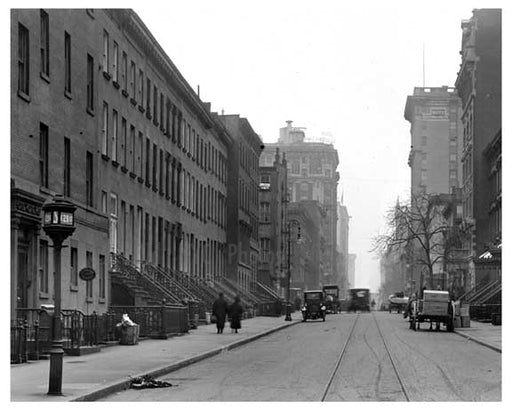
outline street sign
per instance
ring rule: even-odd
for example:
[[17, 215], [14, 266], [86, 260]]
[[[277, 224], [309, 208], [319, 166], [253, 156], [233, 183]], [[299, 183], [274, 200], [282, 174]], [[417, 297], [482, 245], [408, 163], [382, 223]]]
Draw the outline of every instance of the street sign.
[[89, 267], [84, 267], [86, 268], [81, 269], [79, 273], [79, 277], [83, 280], [86, 281], [90, 281], [94, 279], [96, 275], [95, 270]]

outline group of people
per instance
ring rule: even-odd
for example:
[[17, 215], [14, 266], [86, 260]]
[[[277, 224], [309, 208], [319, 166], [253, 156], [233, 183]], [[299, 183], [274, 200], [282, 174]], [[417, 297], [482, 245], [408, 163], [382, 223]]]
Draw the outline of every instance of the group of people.
[[227, 316], [230, 321], [232, 332], [238, 333], [238, 330], [241, 329], [241, 321], [243, 313], [243, 308], [240, 301], [240, 297], [236, 296], [234, 301], [230, 306], [224, 298], [223, 293], [219, 293], [219, 297], [214, 301], [212, 308], [212, 319], [216, 324], [217, 330], [217, 334], [222, 333], [224, 329]]

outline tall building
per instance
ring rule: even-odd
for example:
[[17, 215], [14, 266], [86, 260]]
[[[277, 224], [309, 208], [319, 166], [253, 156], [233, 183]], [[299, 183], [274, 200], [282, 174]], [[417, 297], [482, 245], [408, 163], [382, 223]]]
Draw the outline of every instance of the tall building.
[[[19, 9], [11, 12], [12, 57], [11, 62], [11, 234], [12, 242], [11, 265], [11, 315], [18, 308], [34, 308], [53, 303], [53, 263], [51, 243], [41, 228], [41, 205], [56, 194], [62, 194], [77, 206], [75, 233], [66, 241], [62, 256], [62, 308], [102, 313], [112, 304], [140, 303], [133, 287], [120, 280], [114, 281], [115, 272], [110, 270], [112, 259], [122, 259], [134, 269], [153, 267], [177, 276], [184, 275], [204, 282], [225, 274], [227, 218], [228, 147], [232, 146], [231, 136], [218, 124], [137, 15], [132, 10], [56, 9], [41, 10]], [[94, 268], [97, 273], [96, 279], [86, 283], [79, 278], [78, 273], [85, 266]], [[251, 163], [255, 171], [258, 163], [256, 156]], [[155, 293], [155, 299], [161, 304], [161, 295]], [[253, 200], [251, 209], [257, 209], [257, 202]]]
[[349, 247], [349, 225], [350, 217], [346, 206], [341, 203], [338, 203], [338, 210], [337, 214], [338, 218], [337, 237], [337, 251], [339, 255], [339, 262], [337, 265], [337, 269], [338, 269], [336, 282], [344, 292], [348, 289], [348, 275], [349, 253], [348, 251]]
[[355, 286], [356, 261], [357, 255], [355, 254], [350, 253], [349, 256], [348, 270], [348, 274], [349, 288], [354, 288]]
[[407, 97], [404, 116], [411, 124], [411, 148], [408, 162], [411, 169], [411, 194], [422, 192], [433, 194], [450, 193], [452, 188], [460, 187], [461, 175], [462, 133], [460, 118], [461, 112], [460, 101], [455, 89], [444, 86], [442, 87], [415, 87], [413, 95]]
[[291, 121], [287, 121], [287, 126], [280, 129], [280, 135], [278, 143], [267, 143], [261, 157], [260, 165], [264, 166], [272, 164], [276, 149], [286, 154], [288, 170], [288, 176], [289, 198], [290, 202], [311, 201], [318, 201], [325, 215], [322, 219], [321, 228], [323, 232], [324, 242], [321, 247], [321, 255], [320, 259], [323, 263], [320, 275], [320, 283], [334, 283], [337, 277], [337, 252], [336, 248], [337, 208], [337, 186], [339, 178], [339, 174], [336, 170], [339, 163], [338, 154], [332, 144], [305, 141], [305, 129], [293, 127]]
[[259, 167], [260, 173], [259, 196], [259, 229], [260, 251], [258, 279], [261, 282], [275, 289], [280, 295], [285, 296], [281, 291], [285, 273], [282, 268], [286, 262], [286, 239], [283, 233], [286, 229], [287, 179], [287, 169], [286, 160], [284, 155], [280, 155], [279, 150], [276, 150], [273, 166]]
[[[475, 264], [484, 252], [496, 246], [501, 246], [501, 118], [502, 114], [501, 89], [502, 38], [501, 25], [501, 9], [474, 9], [471, 19], [462, 21], [461, 65], [456, 80], [457, 91], [462, 101], [463, 151], [462, 161], [463, 173], [463, 213], [465, 224], [471, 233], [467, 240], [469, 266], [472, 287], [482, 281], [490, 280], [490, 271], [485, 268], [479, 270], [475, 269]], [[501, 275], [501, 261], [497, 266]]]
[[259, 244], [259, 190], [260, 186], [259, 159], [263, 148], [263, 144], [259, 136], [253, 130], [248, 120], [237, 115], [219, 115], [219, 119], [233, 139], [233, 143], [229, 145], [228, 184], [227, 211], [228, 215], [227, 226], [227, 237], [228, 247], [226, 271], [227, 276], [242, 288], [248, 291], [254, 291], [258, 275], [259, 255], [260, 251]]

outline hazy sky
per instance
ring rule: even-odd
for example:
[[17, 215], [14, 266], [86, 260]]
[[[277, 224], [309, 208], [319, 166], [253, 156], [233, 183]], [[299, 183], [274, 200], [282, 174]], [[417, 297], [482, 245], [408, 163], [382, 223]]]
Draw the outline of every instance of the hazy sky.
[[193, 88], [200, 84], [200, 96], [203, 101], [212, 103], [212, 110], [247, 117], [256, 132], [267, 142], [275, 142], [286, 120], [293, 120], [295, 126], [307, 127], [307, 136], [314, 137], [331, 132], [340, 159], [338, 197], [344, 192], [344, 203], [351, 214], [349, 252], [357, 254], [356, 286], [370, 286], [376, 292], [380, 283], [378, 261], [369, 251], [372, 237], [384, 229], [384, 214], [397, 197], [407, 197], [410, 178], [407, 162], [410, 143], [409, 123], [403, 117], [406, 97], [413, 92], [414, 86], [423, 86], [423, 44], [425, 49], [425, 86], [454, 85], [460, 62], [461, 20], [470, 18], [472, 9], [493, 6], [484, 2], [406, 2], [392, 1], [382, 2], [308, 1], [240, 2], [219, 0], [214, 2], [196, 1], [162, 3], [166, 8], [133, 6], [135, 10]]

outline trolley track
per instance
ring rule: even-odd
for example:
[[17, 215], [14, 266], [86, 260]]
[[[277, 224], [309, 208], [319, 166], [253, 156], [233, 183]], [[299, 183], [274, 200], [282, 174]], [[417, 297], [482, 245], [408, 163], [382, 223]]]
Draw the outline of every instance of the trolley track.
[[[338, 357], [335, 365], [321, 396], [321, 401], [324, 402], [332, 387], [333, 381], [342, 369], [341, 364], [346, 355], [348, 347], [351, 341], [360, 317], [360, 313], [358, 313]], [[410, 401], [410, 395], [404, 383], [395, 361], [387, 344], [383, 334], [373, 312], [371, 312], [377, 330], [385, 350], [386, 356], [389, 360], [392, 368], [400, 387], [400, 390], [406, 401]], [[377, 360], [378, 372], [375, 387], [375, 394], [377, 398], [379, 397], [378, 390], [378, 386], [382, 373], [382, 364], [379, 360], [377, 352], [372, 348], [367, 339], [365, 334], [362, 335], [368, 348]]]

